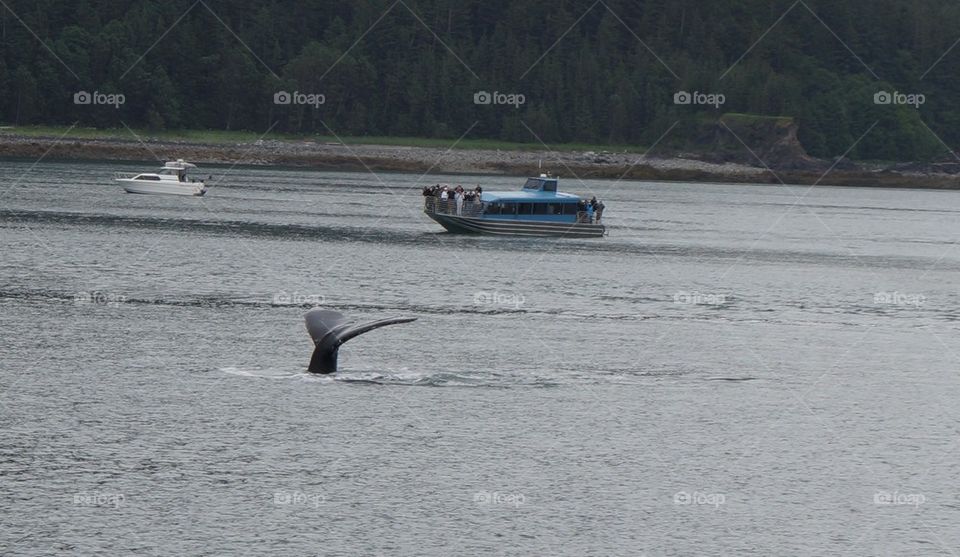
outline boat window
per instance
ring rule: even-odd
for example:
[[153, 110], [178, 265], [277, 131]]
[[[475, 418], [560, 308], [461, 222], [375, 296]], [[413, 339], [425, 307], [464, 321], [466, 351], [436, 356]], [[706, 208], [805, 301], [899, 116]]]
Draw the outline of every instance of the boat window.
[[155, 175], [139, 175], [133, 179], [140, 180], [160, 180], [160, 177]]
[[541, 186], [541, 180], [534, 178], [528, 178], [526, 182], [523, 187], [523, 189], [539, 190]]
[[526, 215], [533, 214], [533, 208], [534, 204], [530, 203], [520, 203], [519, 206], [518, 214], [522, 215]]
[[577, 205], [572, 203], [565, 203], [562, 207], [562, 215], [576, 215], [578, 211]]
[[543, 191], [547, 191], [556, 192], [557, 190], [557, 180], [543, 180]]
[[511, 215], [516, 214], [516, 204], [512, 203], [498, 202], [491, 202], [487, 204], [484, 213], [492, 215]]
[[539, 203], [534, 205], [534, 214], [539, 215], [557, 215], [561, 214], [561, 205], [554, 203]]

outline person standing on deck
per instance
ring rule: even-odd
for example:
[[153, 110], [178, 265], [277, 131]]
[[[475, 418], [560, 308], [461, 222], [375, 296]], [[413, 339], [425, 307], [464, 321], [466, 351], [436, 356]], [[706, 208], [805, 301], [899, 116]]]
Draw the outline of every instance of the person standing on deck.
[[443, 186], [440, 195], [440, 203], [442, 212], [449, 212], [448, 210], [449, 194], [447, 186]]
[[456, 211], [457, 216], [462, 216], [462, 210], [464, 202], [464, 194], [462, 189], [458, 189], [455, 195]]

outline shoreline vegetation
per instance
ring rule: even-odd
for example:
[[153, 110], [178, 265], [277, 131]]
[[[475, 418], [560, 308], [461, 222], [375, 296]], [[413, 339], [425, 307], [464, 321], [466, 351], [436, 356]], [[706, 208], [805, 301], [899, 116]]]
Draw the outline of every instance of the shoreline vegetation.
[[395, 137], [343, 137], [224, 131], [184, 130], [153, 132], [125, 128], [105, 129], [34, 126], [30, 127], [0, 127], [0, 157], [57, 160], [97, 160], [144, 161], [183, 159], [201, 164], [262, 165], [341, 171], [376, 171], [433, 174], [533, 175], [543, 170], [562, 177], [720, 183], [745, 183], [883, 187], [927, 189], [960, 189], [960, 162], [908, 163], [855, 162], [844, 159], [829, 161], [811, 158], [791, 145], [793, 132], [770, 139], [767, 145], [745, 147], [741, 153], [709, 146], [698, 152], [684, 152], [639, 146], [571, 144], [549, 145], [470, 139], [438, 139]]

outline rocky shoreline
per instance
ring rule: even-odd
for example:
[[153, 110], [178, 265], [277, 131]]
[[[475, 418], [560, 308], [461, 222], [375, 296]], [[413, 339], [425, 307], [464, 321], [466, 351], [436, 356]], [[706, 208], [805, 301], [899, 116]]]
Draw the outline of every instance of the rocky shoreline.
[[268, 165], [354, 171], [386, 171], [441, 174], [531, 175], [541, 166], [555, 174], [583, 178], [703, 182], [791, 184], [915, 188], [960, 189], [960, 163], [910, 164], [891, 166], [855, 164], [845, 160], [842, 164], [814, 160], [803, 165], [781, 164], [768, 168], [759, 162], [713, 160], [693, 154], [653, 155], [645, 156], [633, 153], [531, 150], [527, 151], [462, 149], [456, 150], [411, 146], [349, 145], [308, 141], [274, 140], [245, 143], [209, 143], [178, 141], [106, 139], [64, 139], [3, 134], [0, 138], [0, 157], [54, 160], [104, 160], [149, 161], [181, 158], [202, 164]]

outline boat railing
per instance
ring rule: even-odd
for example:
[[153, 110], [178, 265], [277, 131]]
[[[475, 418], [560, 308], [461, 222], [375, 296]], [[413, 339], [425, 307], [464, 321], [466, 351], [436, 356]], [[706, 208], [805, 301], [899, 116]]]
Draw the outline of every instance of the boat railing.
[[594, 219], [594, 215], [591, 214], [585, 211], [578, 211], [576, 217], [576, 222], [582, 224], [595, 224]]
[[439, 214], [469, 217], [478, 217], [482, 215], [484, 210], [484, 204], [476, 199], [472, 200], [463, 200], [459, 208], [455, 199], [447, 199], [445, 200], [435, 196], [425, 196], [424, 209], [427, 214]]

